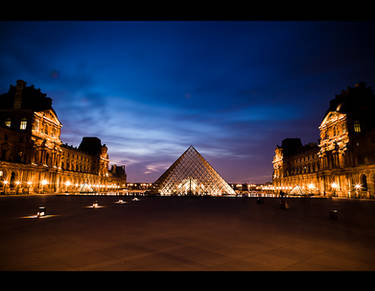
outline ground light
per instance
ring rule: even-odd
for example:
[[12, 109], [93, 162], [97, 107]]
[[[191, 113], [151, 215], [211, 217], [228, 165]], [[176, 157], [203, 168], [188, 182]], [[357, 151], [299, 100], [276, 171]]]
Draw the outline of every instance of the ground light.
[[339, 211], [335, 209], [334, 210], [330, 210], [329, 213], [329, 218], [333, 220], [337, 220], [338, 218]]
[[135, 198], [132, 199], [132, 201], [139, 201], [139, 199], [135, 197]]
[[47, 216], [46, 207], [44, 206], [39, 206], [36, 214], [35, 215], [25, 216], [20, 218], [32, 218], [41, 219], [54, 217], [60, 215], [48, 214]]
[[42, 217], [46, 215], [46, 208], [44, 206], [40, 206], [38, 209], [37, 216], [38, 218]]
[[85, 207], [88, 208], [93, 208], [91, 209], [103, 208], [104, 206], [99, 205], [98, 201], [94, 201], [92, 205], [88, 206]]
[[124, 204], [128, 202], [121, 200], [123, 199], [120, 199], [114, 203], [119, 204]]

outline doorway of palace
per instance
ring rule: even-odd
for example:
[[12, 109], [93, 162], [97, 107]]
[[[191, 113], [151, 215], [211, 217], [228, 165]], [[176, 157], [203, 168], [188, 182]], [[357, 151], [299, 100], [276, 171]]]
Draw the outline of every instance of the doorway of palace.
[[10, 183], [10, 187], [12, 190], [15, 186], [15, 178], [16, 174], [13, 172], [11, 174]]
[[367, 179], [366, 175], [363, 174], [361, 177], [361, 187], [362, 191], [367, 191], [368, 189], [367, 183]]

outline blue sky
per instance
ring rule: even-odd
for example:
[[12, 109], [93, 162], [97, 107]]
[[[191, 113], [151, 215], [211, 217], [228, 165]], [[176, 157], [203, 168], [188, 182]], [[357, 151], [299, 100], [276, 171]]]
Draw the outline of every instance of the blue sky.
[[374, 88], [375, 66], [374, 22], [264, 21], [95, 21], [36, 21], [30, 22], [0, 22], [0, 88], [3, 93], [20, 78], [36, 86], [53, 99], [53, 106], [63, 124], [62, 137], [63, 142], [78, 146], [83, 136], [97, 136], [108, 146], [111, 162], [126, 165], [129, 181], [152, 182], [192, 144], [227, 181], [263, 183], [271, 180], [274, 147], [287, 137], [300, 137], [303, 143], [316, 142], [319, 137], [318, 126], [332, 98], [348, 86], [363, 81]]

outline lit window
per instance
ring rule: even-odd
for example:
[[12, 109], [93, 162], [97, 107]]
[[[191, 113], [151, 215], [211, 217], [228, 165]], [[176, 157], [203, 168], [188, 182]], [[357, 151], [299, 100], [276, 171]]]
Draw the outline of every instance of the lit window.
[[21, 130], [25, 130], [27, 126], [27, 121], [23, 119], [24, 120], [21, 120], [20, 124], [20, 128]]
[[357, 120], [355, 121], [354, 122], [354, 131], [358, 133], [361, 132], [360, 124], [358, 120]]
[[5, 126], [10, 127], [11, 127], [11, 120], [9, 119], [8, 118], [5, 122]]

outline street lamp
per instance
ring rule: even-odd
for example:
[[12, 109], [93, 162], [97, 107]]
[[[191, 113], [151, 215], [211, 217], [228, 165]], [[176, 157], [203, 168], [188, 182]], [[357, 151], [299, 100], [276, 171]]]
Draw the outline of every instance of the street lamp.
[[42, 192], [44, 192], [44, 186], [48, 184], [48, 181], [44, 179], [44, 180], [41, 181], [42, 188]]
[[356, 190], [356, 197], [360, 196], [359, 195], [359, 193], [358, 193], [361, 188], [361, 184], [357, 184], [354, 186]]
[[309, 183], [311, 184], [308, 184], [308, 188], [310, 193], [309, 194], [313, 195], [313, 192], [315, 188], [315, 185], [313, 183]]
[[331, 185], [331, 186], [334, 190], [333, 195], [335, 198], [336, 194], [336, 190], [338, 187], [338, 183], [337, 185], [334, 181]]
[[66, 189], [66, 193], [70, 192], [68, 190], [68, 188], [71, 184], [71, 182], [70, 181], [66, 181], [65, 183]]
[[16, 190], [16, 194], [20, 193], [19, 192], [19, 185], [22, 183], [20, 181], [16, 181], [15, 184], [17, 185]]
[[6, 192], [6, 187], [8, 183], [8, 182], [9, 181], [5, 180], [1, 182], [3, 182], [3, 191], [5, 195]]

